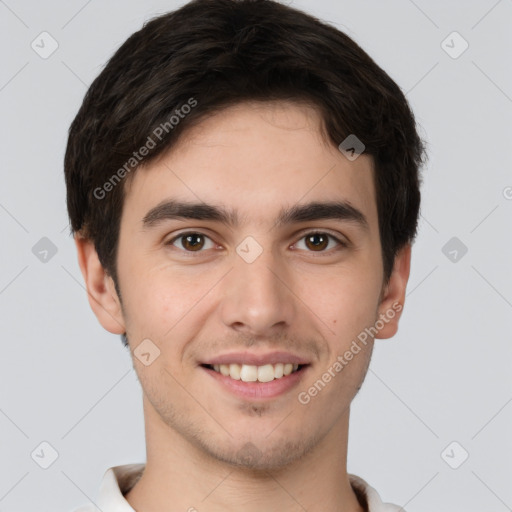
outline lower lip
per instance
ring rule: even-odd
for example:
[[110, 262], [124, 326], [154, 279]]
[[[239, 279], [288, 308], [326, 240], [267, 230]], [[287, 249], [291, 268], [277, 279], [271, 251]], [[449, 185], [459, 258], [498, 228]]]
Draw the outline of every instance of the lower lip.
[[284, 394], [297, 385], [307, 370], [308, 364], [299, 370], [288, 375], [272, 381], [264, 383], [260, 382], [247, 382], [233, 379], [211, 369], [203, 367], [200, 367], [214, 378], [230, 392], [240, 397], [248, 399], [261, 399], [274, 398]]

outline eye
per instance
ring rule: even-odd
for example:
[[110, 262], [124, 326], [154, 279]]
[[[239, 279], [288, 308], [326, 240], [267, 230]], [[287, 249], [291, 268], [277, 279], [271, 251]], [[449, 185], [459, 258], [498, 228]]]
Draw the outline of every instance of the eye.
[[[201, 252], [204, 250], [215, 248], [215, 243], [205, 234], [198, 232], [186, 232], [178, 235], [169, 240], [165, 245], [171, 245], [188, 253]], [[298, 243], [305, 241], [306, 251], [311, 252], [326, 252], [330, 249], [342, 248], [348, 245], [335, 236], [329, 233], [318, 231], [308, 233], [302, 237]]]
[[[166, 245], [172, 245], [178, 248], [183, 249], [188, 252], [201, 252], [202, 248], [210, 249], [214, 247], [214, 243], [209, 237], [201, 233], [197, 232], [186, 232], [188, 233], [183, 233], [173, 238], [166, 243]], [[210, 247], [207, 246], [206, 240], [210, 241]], [[179, 245], [174, 244], [178, 242]]]
[[330, 240], [334, 240], [336, 242], [334, 247], [338, 246], [338, 248], [347, 246], [347, 244], [343, 242], [335, 236], [325, 232], [315, 231], [316, 232], [311, 232], [302, 237], [300, 241], [305, 240], [306, 251], [307, 250], [311, 252], [327, 252], [326, 249], [329, 248]]

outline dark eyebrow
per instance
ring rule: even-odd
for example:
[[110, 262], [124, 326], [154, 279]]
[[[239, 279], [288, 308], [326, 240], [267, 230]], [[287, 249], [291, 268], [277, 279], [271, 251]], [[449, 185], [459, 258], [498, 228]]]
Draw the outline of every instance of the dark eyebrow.
[[295, 205], [289, 208], [283, 208], [279, 214], [276, 223], [277, 227], [287, 224], [307, 221], [326, 220], [340, 220], [353, 222], [357, 224], [365, 230], [369, 230], [369, 224], [367, 219], [363, 213], [348, 202], [344, 201], [331, 201], [327, 202], [314, 202], [303, 205]]
[[[143, 219], [143, 227], [147, 229], [165, 220], [176, 219], [208, 220], [222, 223], [234, 228], [239, 225], [239, 217], [238, 212], [221, 207], [204, 203], [196, 203], [168, 200], [159, 204], [148, 212]], [[287, 208], [282, 208], [273, 227], [308, 221], [327, 220], [343, 220], [356, 223], [365, 230], [369, 230], [369, 224], [364, 214], [349, 203], [344, 201], [332, 201], [328, 202], [314, 202], [302, 205], [297, 205]]]
[[223, 223], [232, 226], [237, 226], [239, 222], [237, 213], [233, 211], [229, 211], [224, 208], [204, 203], [197, 203], [185, 202], [174, 200], [168, 200], [159, 204], [148, 212], [143, 219], [143, 228], [149, 228], [165, 220], [174, 219], [182, 219], [209, 220]]

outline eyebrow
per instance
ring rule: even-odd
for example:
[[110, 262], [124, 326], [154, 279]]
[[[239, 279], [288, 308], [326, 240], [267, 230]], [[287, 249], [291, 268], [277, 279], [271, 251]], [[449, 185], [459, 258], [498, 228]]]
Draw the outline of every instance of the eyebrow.
[[[185, 219], [213, 221], [223, 223], [233, 228], [240, 224], [240, 216], [236, 210], [229, 210], [223, 207], [204, 203], [185, 202], [176, 200], [166, 200], [150, 210], [143, 218], [143, 229], [149, 229], [166, 220], [180, 220]], [[369, 230], [369, 222], [363, 213], [346, 201], [328, 201], [326, 202], [313, 202], [306, 204], [301, 204], [281, 209], [273, 227], [308, 221], [327, 220], [340, 220], [354, 223], [365, 230]]]

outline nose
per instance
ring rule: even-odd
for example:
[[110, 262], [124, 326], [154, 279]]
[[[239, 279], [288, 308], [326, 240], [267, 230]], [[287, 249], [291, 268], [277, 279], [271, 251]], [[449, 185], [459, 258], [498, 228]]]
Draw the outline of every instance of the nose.
[[297, 299], [293, 292], [293, 285], [290, 274], [283, 263], [268, 250], [264, 250], [255, 260], [249, 263], [237, 255], [235, 257], [234, 267], [227, 275], [223, 282], [221, 313], [222, 320], [226, 326], [239, 332], [253, 336], [270, 337], [290, 327], [297, 312]]

